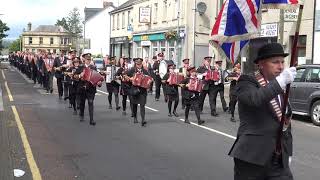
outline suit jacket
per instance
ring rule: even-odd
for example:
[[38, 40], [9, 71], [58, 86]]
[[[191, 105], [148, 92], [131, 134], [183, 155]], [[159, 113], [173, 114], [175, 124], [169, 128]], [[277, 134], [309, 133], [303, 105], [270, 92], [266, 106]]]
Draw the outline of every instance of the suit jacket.
[[[57, 57], [54, 59], [53, 67], [56, 68], [62, 66], [63, 64], [67, 64], [67, 57], [64, 57], [64, 59], [62, 63], [61, 62], [60, 60], [61, 56]], [[64, 75], [63, 75], [62, 71], [55, 71], [55, 77], [58, 78], [63, 78]]]
[[[242, 75], [239, 79], [236, 89], [238, 96], [238, 106], [240, 122], [236, 140], [233, 145], [229, 153], [230, 156], [247, 162], [259, 165], [264, 165], [269, 162], [275, 152], [276, 144], [280, 123], [269, 102], [274, 98], [278, 98], [278, 95], [282, 93], [283, 91], [276, 80], [272, 80], [264, 87], [260, 86], [254, 76], [246, 75]], [[288, 157], [292, 155], [292, 140], [291, 129], [290, 127], [283, 133], [282, 140], [282, 158], [284, 167], [288, 167]]]

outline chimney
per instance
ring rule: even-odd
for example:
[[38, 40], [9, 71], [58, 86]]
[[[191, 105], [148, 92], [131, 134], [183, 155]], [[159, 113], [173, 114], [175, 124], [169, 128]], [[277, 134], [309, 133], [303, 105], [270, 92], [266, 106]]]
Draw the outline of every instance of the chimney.
[[110, 7], [114, 7], [113, 2], [103, 1], [103, 7], [104, 9]]
[[31, 21], [30, 23], [29, 21], [27, 31], [31, 31], [32, 23], [31, 25]]

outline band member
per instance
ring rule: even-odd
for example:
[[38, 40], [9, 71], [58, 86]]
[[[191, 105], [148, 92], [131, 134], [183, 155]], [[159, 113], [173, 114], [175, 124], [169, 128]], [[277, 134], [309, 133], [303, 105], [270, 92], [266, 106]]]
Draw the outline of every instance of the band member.
[[[170, 75], [176, 75], [175, 71], [174, 73], [175, 67], [175, 65], [173, 64], [169, 64], [168, 67], [168, 73], [164, 75], [163, 80], [162, 78], [162, 83], [166, 84], [166, 92], [168, 99], [168, 110], [169, 112], [168, 116], [171, 117], [173, 112], [173, 114], [176, 118], [177, 117], [179, 116], [176, 111], [177, 107], [179, 103], [179, 95], [178, 84], [170, 84]], [[174, 101], [174, 108], [172, 113], [171, 109], [172, 111], [172, 104]]]
[[[116, 66], [116, 61], [114, 57], [110, 57], [106, 63], [106, 65], [104, 62], [103, 66], [105, 71], [106, 77], [111, 76], [111, 80], [109, 83], [106, 79], [106, 86], [108, 94], [109, 109], [112, 109], [112, 96], [114, 93], [115, 98], [116, 110], [120, 110], [119, 101], [119, 94], [120, 84], [116, 81], [115, 77], [116, 73], [116, 68], [117, 70], [118, 66]], [[111, 68], [111, 71], [107, 71], [108, 68]]]
[[34, 54], [31, 56], [32, 62], [31, 60], [32, 74], [32, 79], [34, 82], [35, 85], [37, 81], [37, 75], [38, 71], [37, 67], [36, 63], [37, 65], [37, 59]]
[[[128, 74], [127, 76], [128, 71], [131, 67], [129, 63], [130, 63], [130, 59], [126, 58], [123, 58], [123, 62], [121, 66], [117, 72], [116, 75], [117, 78], [120, 78], [121, 82], [121, 88], [120, 93], [122, 96], [122, 101], [123, 115], [126, 115], [126, 111], [127, 99], [129, 95], [129, 91], [131, 87], [130, 78], [129, 80]], [[132, 105], [130, 102], [130, 109], [132, 109]]]
[[47, 93], [49, 93], [49, 91], [52, 95], [53, 91], [53, 80], [54, 72], [53, 67], [54, 59], [52, 58], [52, 54], [50, 53], [48, 53], [47, 57], [44, 62], [45, 62], [46, 69], [46, 73], [47, 89]]
[[160, 60], [164, 59], [163, 58], [163, 53], [159, 53], [158, 56], [157, 60], [155, 61], [153, 65], [155, 85], [156, 90], [155, 99], [157, 101], [159, 101], [160, 95], [161, 84], [162, 85], [160, 74], [159, 72]]
[[[63, 86], [64, 93], [63, 91], [64, 96], [64, 100], [65, 100], [69, 99], [70, 106], [71, 104], [71, 103], [69, 97], [69, 87], [71, 84], [71, 80], [69, 76], [64, 76], [65, 80], [64, 78], [64, 88]], [[67, 72], [69, 68], [72, 64], [72, 62], [76, 56], [77, 51], [75, 50], [70, 50], [68, 54], [68, 57], [66, 66], [66, 70]]]
[[[85, 104], [86, 98], [88, 101], [88, 107], [90, 119], [90, 125], [96, 125], [96, 123], [93, 119], [94, 101], [94, 99], [96, 91], [96, 87], [87, 81], [81, 80], [79, 85], [80, 103], [80, 121], [84, 121], [84, 114]], [[89, 68], [92, 70], [96, 70], [96, 68], [95, 66], [91, 64], [91, 55], [90, 53], [87, 53], [82, 55], [82, 56], [85, 60], [85, 62], [83, 68]], [[100, 81], [98, 85], [101, 86], [102, 81], [101, 83]], [[83, 78], [83, 74], [82, 72], [82, 76]]]
[[207, 74], [214, 70], [214, 69], [211, 65], [211, 63], [212, 57], [208, 56], [206, 57], [205, 58], [204, 56], [203, 65], [198, 68], [197, 71], [197, 72], [203, 76], [204, 84], [204, 86], [202, 91], [200, 94], [200, 99], [199, 103], [201, 113], [203, 111], [203, 107], [205, 99], [207, 94], [209, 95], [209, 102], [212, 116], [217, 116], [218, 114], [216, 113], [215, 98], [214, 99], [216, 92], [217, 89], [215, 89], [214, 80], [210, 79], [206, 80], [205, 77]]
[[53, 65], [55, 72], [55, 76], [57, 80], [57, 84], [58, 90], [59, 99], [62, 99], [63, 93], [63, 86], [62, 82], [64, 78], [63, 70], [65, 70], [65, 67], [62, 66], [67, 64], [67, 58], [65, 56], [65, 51], [63, 50], [60, 51], [60, 56], [56, 57], [54, 61], [54, 65]]
[[[179, 68], [179, 73], [182, 73], [186, 79], [189, 75], [187, 70], [190, 66], [189, 63], [190, 59], [186, 58], [182, 60], [183, 64], [183, 66]], [[185, 109], [185, 100], [183, 96], [182, 97], [182, 109]], [[184, 92], [184, 88], [181, 88], [181, 94], [185, 93]]]
[[[292, 83], [296, 75], [296, 68], [292, 67], [284, 69], [284, 58], [290, 54], [284, 52], [282, 45], [278, 43], [272, 43], [262, 46], [258, 51], [258, 57], [253, 61], [258, 65], [258, 69], [253, 75], [241, 75], [238, 81], [237, 87], [240, 124], [235, 142], [228, 154], [234, 158], [234, 180], [250, 179], [255, 180], [293, 180], [292, 174], [289, 165], [289, 157], [292, 156], [292, 139], [290, 118], [291, 114], [290, 106], [285, 107], [283, 101], [283, 92], [287, 84]], [[283, 128], [281, 125], [282, 113], [285, 113]]]
[[192, 85], [191, 82], [198, 82], [200, 81], [197, 76], [197, 71], [195, 67], [190, 67], [189, 66], [188, 71], [190, 75], [191, 76], [185, 79], [181, 82], [182, 88], [184, 88], [184, 94], [181, 95], [184, 96], [185, 100], [185, 106], [186, 104], [185, 113], [185, 123], [191, 124], [190, 123], [188, 116], [189, 118], [189, 111], [191, 107], [192, 106], [195, 112], [198, 122], [199, 125], [203, 124], [206, 122], [200, 119], [199, 96], [200, 98], [199, 93], [198, 91], [191, 90], [188, 88]]
[[216, 102], [217, 94], [219, 93], [220, 98], [223, 110], [225, 113], [228, 109], [227, 105], [226, 107], [226, 102], [224, 96], [224, 88], [225, 76], [225, 72], [222, 68], [222, 60], [217, 60], [216, 63], [215, 70], [219, 72], [219, 80], [214, 82], [215, 86], [214, 85], [215, 89], [214, 93], [215, 92], [219, 92], [214, 94], [214, 106], [216, 106]]
[[[138, 123], [137, 116], [137, 110], [138, 104], [140, 105], [141, 123], [142, 126], [146, 126], [147, 123], [145, 119], [145, 106], [147, 99], [147, 89], [145, 88], [140, 87], [132, 85], [130, 91], [130, 101], [132, 104], [132, 110], [134, 118], [134, 123]], [[148, 71], [146, 71], [143, 67], [143, 63], [142, 65], [143, 59], [141, 58], [134, 58], [135, 66], [128, 71], [128, 76], [130, 77], [131, 81], [134, 81], [135, 75], [138, 74], [149, 75]]]
[[77, 110], [80, 104], [78, 99], [80, 99], [78, 90], [79, 88], [80, 74], [82, 73], [83, 69], [80, 65], [80, 59], [81, 58], [77, 57], [73, 60], [72, 65], [73, 66], [69, 68], [71, 69], [65, 74], [68, 75], [70, 78], [71, 76], [71, 84], [69, 87], [69, 95], [70, 101], [72, 105], [74, 111], [74, 115], [78, 114], [77, 113]]
[[241, 73], [241, 68], [239, 63], [237, 63], [232, 70], [232, 72], [228, 75], [227, 79], [231, 81], [230, 83], [229, 98], [230, 99], [229, 104], [229, 109], [231, 116], [230, 121], [235, 122], [234, 114], [235, 108], [237, 101], [236, 85]]

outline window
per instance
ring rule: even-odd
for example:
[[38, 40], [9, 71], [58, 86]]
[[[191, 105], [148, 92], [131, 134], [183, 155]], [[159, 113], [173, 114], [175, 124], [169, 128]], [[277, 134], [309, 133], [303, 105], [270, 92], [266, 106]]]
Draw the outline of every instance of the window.
[[64, 43], [63, 41], [64, 45], [68, 45], [69, 43], [69, 38], [64, 38]]
[[43, 44], [43, 37], [40, 37], [39, 40], [39, 44]]
[[167, 17], [167, 0], [164, 0], [163, 3], [163, 17], [162, 21], [166, 21]]
[[160, 41], [160, 52], [158, 53], [163, 52], [164, 54], [164, 59], [166, 59], [166, 52], [165, 54], [166, 48], [166, 41], [162, 40], [164, 41]]
[[[307, 36], [305, 35], [300, 35], [298, 39], [297, 50], [298, 58], [298, 62], [299, 66], [301, 64], [306, 64], [308, 63], [306, 59], [306, 50], [307, 40]], [[291, 46], [293, 43], [294, 38], [293, 36], [289, 37], [291, 38]]]
[[54, 43], [54, 40], [51, 36], [50, 41], [50, 45]]
[[173, 7], [173, 19], [178, 19], [179, 15], [180, 8], [179, 1], [177, 0], [173, 1], [175, 2], [175, 5]]
[[303, 68], [299, 69], [297, 69], [297, 74], [294, 80], [294, 82], [300, 82], [302, 79], [303, 75], [305, 71], [305, 69]]
[[141, 42], [136, 42], [136, 47], [137, 45], [136, 52], [136, 57], [142, 57], [142, 51]]
[[305, 81], [308, 82], [315, 82], [319, 83], [320, 81], [320, 69], [318, 68], [311, 68], [313, 69], [309, 69], [308, 73], [306, 75]]
[[158, 54], [158, 41], [153, 41], [152, 44], [152, 55], [155, 56]]
[[112, 18], [113, 20], [112, 29], [115, 30], [115, 21], [116, 23], [115, 19], [115, 15], [113, 15]]
[[32, 37], [29, 37], [29, 44], [32, 44]]
[[[168, 41], [168, 45], [169, 55], [169, 60], [171, 60], [175, 61], [176, 60], [175, 49], [175, 41]], [[176, 62], [175, 62], [176, 64], [178, 63]]]
[[63, 43], [63, 38], [61, 36], [60, 41], [61, 46]]
[[155, 24], [157, 22], [158, 10], [158, 3], [154, 3], [154, 9], [153, 20]]
[[128, 20], [127, 18], [128, 23], [127, 21], [128, 27], [131, 23], [130, 18], [130, 13], [132, 12], [128, 11]]
[[119, 24], [120, 18], [119, 14], [117, 14], [117, 15], [117, 30], [119, 30], [120, 22]]
[[122, 29], [126, 28], [125, 27], [125, 12], [123, 12], [122, 15]]

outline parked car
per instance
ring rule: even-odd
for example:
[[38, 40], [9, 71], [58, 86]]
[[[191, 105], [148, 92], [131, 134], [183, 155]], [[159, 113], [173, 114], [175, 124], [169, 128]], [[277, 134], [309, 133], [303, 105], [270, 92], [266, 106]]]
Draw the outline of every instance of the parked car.
[[96, 66], [97, 70], [102, 70], [103, 68], [103, 58], [93, 58], [93, 61]]
[[314, 64], [312, 65], [302, 65], [297, 67], [297, 75], [294, 81], [291, 85], [290, 93], [289, 97], [292, 108], [294, 114], [310, 116], [312, 121], [314, 125], [320, 126], [320, 64]]

